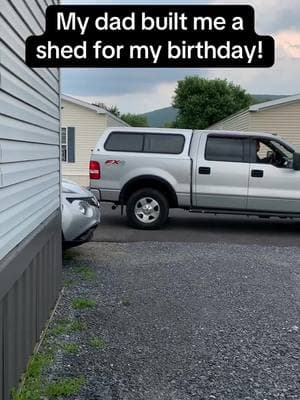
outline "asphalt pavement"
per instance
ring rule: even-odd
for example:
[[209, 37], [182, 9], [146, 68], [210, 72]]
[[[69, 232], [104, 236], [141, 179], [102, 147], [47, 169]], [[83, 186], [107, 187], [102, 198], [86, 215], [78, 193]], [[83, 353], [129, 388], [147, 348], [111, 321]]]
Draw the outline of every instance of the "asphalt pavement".
[[169, 220], [166, 226], [160, 230], [151, 231], [139, 230], [134, 229], [128, 226], [126, 216], [121, 216], [121, 212], [120, 207], [113, 211], [110, 203], [102, 203], [101, 207], [102, 213], [102, 221], [94, 235], [94, 241], [99, 242], [135, 242], [148, 241], [171, 242], [186, 242], [190, 243], [194, 242], [217, 243], [246, 244], [245, 245], [255, 244], [267, 246], [300, 246], [300, 220], [281, 219], [277, 218], [263, 219], [256, 217], [249, 217], [228, 215], [196, 214], [192, 214], [183, 210], [171, 210]]

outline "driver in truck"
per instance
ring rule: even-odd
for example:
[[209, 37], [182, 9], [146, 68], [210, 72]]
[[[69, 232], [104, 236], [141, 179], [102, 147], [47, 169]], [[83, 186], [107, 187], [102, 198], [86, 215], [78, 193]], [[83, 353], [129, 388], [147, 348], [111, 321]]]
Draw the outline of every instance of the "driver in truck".
[[270, 164], [274, 166], [279, 168], [283, 168], [291, 166], [293, 156], [290, 150], [285, 147], [280, 145], [278, 142], [270, 140], [266, 141], [260, 139], [256, 139], [256, 163], [266, 164]]
[[262, 159], [260, 155], [259, 155], [261, 148], [261, 144], [259, 140], [256, 140], [256, 162], [259, 163], [270, 163], [270, 159], [269, 161], [268, 157], [262, 157]]

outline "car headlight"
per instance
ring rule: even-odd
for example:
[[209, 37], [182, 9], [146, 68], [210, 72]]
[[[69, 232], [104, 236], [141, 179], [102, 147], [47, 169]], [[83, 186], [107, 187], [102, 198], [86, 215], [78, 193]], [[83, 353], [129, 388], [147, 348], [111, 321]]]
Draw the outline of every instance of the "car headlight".
[[86, 215], [88, 211], [88, 207], [89, 207], [87, 203], [83, 201], [80, 201], [78, 204], [79, 211], [84, 215]]

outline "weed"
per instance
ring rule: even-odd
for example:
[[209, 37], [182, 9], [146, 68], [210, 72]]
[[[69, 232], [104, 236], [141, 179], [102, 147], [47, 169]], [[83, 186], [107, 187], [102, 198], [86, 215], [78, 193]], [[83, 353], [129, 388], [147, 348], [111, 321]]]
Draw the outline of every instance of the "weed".
[[62, 345], [62, 348], [65, 353], [76, 353], [78, 351], [78, 347], [80, 347], [75, 343], [66, 343]]
[[75, 298], [72, 302], [72, 305], [74, 309], [81, 310], [89, 308], [92, 308], [96, 306], [96, 301], [92, 299], [77, 297], [79, 298]]
[[14, 389], [12, 392], [12, 400], [40, 400], [41, 396], [42, 386], [41, 380], [41, 376], [43, 369], [51, 363], [52, 357], [50, 353], [41, 353], [33, 356], [29, 362], [24, 378], [24, 384], [18, 389]]
[[65, 287], [71, 287], [77, 284], [79, 282], [73, 279], [69, 279], [65, 281], [64, 284]]
[[83, 377], [74, 377], [70, 378], [65, 378], [54, 381], [46, 386], [45, 394], [51, 398], [53, 397], [70, 396], [75, 394], [79, 392], [79, 391], [85, 383], [85, 378]]
[[75, 271], [83, 280], [92, 281], [96, 278], [96, 272], [92, 269], [90, 267], [84, 266], [76, 266], [75, 269]]
[[61, 320], [57, 322], [56, 322], [50, 331], [52, 335], [56, 336], [73, 332], [83, 331], [86, 327], [84, 323], [78, 320]]
[[107, 345], [106, 341], [102, 338], [98, 337], [94, 337], [89, 341], [89, 345], [94, 348], [98, 349], [102, 349], [106, 347]]

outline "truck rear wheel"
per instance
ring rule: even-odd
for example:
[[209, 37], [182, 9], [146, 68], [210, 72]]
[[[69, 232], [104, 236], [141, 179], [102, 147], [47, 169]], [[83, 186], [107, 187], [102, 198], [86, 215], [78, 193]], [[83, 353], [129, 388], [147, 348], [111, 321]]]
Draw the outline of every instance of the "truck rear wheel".
[[145, 188], [137, 191], [130, 196], [127, 203], [126, 211], [129, 223], [132, 226], [139, 229], [159, 229], [166, 221], [168, 217], [169, 211], [169, 206], [168, 202], [166, 198], [160, 191], [153, 189], [149, 188]]

